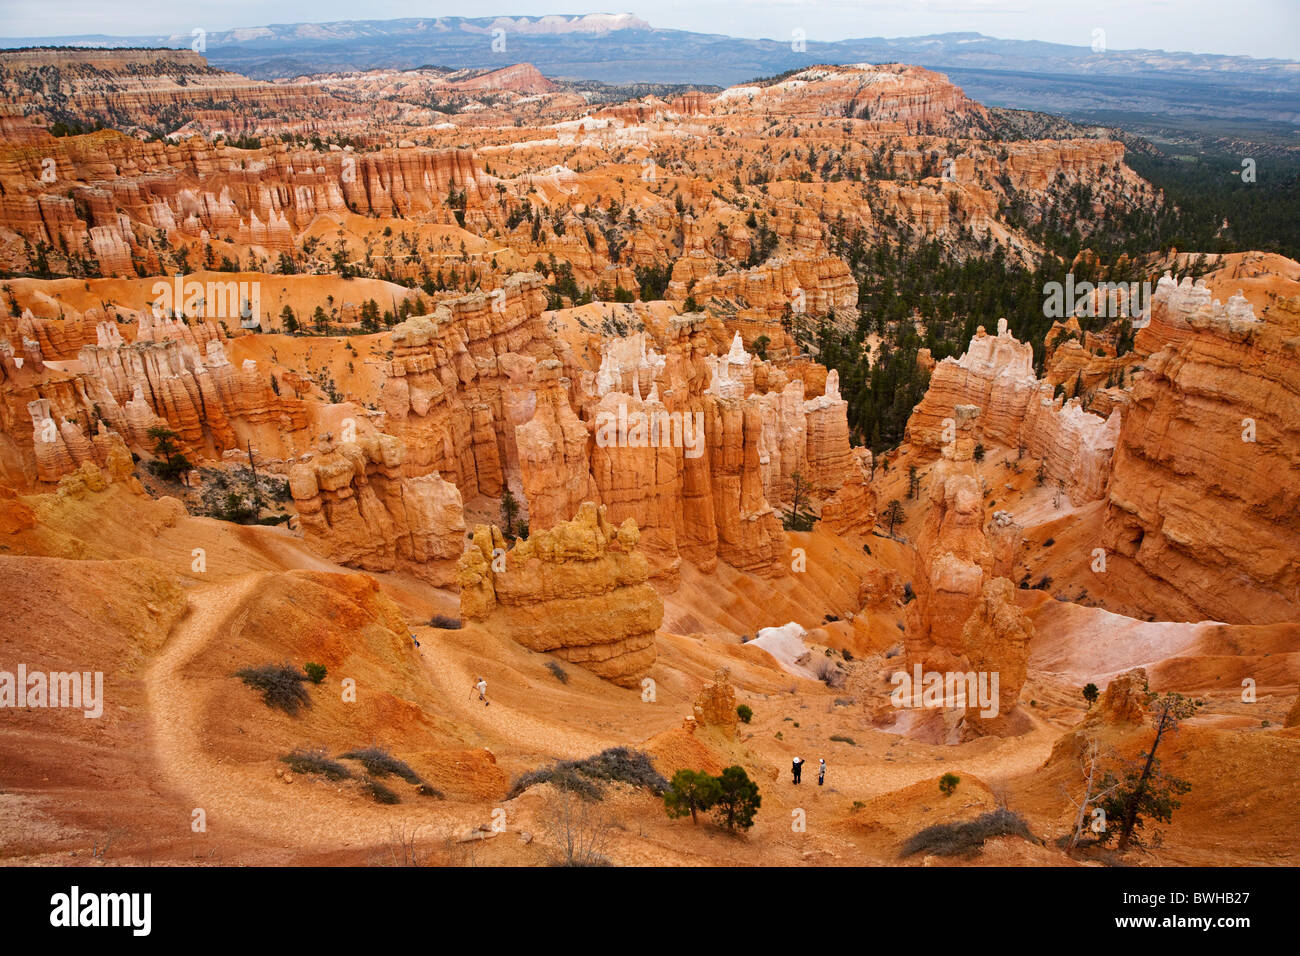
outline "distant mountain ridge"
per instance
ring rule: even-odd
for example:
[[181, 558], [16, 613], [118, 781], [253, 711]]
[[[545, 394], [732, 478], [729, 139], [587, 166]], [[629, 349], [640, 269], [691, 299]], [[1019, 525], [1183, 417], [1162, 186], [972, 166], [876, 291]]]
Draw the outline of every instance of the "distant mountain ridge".
[[[760, 40], [655, 28], [631, 14], [594, 14], [582, 16], [417, 18], [271, 25], [205, 33], [202, 38], [210, 64], [255, 78], [274, 79], [313, 73], [378, 68], [409, 68], [435, 62], [460, 68], [497, 69], [523, 61], [532, 62], [545, 76], [622, 83], [640, 82], [730, 85], [819, 63], [904, 62], [944, 72], [974, 98], [993, 106], [1052, 111], [1085, 117], [1102, 113], [1162, 114], [1204, 118], [1274, 122], [1300, 126], [1300, 63], [1286, 60], [1148, 50], [1106, 50], [1039, 41], [1003, 40], [972, 32], [901, 38], [858, 38], [831, 42]], [[188, 47], [198, 41], [190, 33], [165, 36], [89, 36], [0, 39], [0, 48], [41, 44]]]

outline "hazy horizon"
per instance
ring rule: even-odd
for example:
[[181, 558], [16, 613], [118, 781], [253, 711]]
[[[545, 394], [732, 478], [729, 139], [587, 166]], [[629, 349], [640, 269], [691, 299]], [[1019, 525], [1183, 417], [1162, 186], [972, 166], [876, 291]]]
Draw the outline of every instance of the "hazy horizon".
[[[878, 37], [895, 38], [969, 32], [1002, 39], [1057, 43], [1086, 48], [1092, 43], [1094, 30], [1105, 30], [1107, 48], [1300, 60], [1300, 5], [1283, 0], [1243, 0], [1230, 6], [1208, 0], [1099, 0], [1084, 7], [1036, 0], [744, 0], [671, 0], [667, 4], [623, 0], [612, 3], [555, 3], [551, 0], [521, 0], [496, 4], [491, 13], [473, 14], [469, 18], [631, 13], [655, 27], [752, 39], [787, 40], [797, 28], [813, 43]], [[467, 16], [463, 5], [444, 2], [418, 3], [407, 0], [374, 0], [359, 17], [355, 5], [337, 0], [282, 0], [269, 16], [265, 5], [245, 0], [161, 11], [142, 0], [126, 0], [109, 8], [87, 0], [50, 0], [40, 3], [23, 1], [0, 11], [0, 36], [15, 40], [101, 35], [111, 37], [186, 35], [197, 26], [212, 32], [278, 24], [347, 22]]]

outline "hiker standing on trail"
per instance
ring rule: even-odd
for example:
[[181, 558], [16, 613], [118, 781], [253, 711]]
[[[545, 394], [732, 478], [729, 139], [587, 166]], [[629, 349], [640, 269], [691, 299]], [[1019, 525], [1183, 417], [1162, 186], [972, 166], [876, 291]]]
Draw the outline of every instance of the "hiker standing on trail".
[[794, 757], [792, 767], [793, 783], [796, 785], [800, 783], [803, 758], [799, 757]]
[[819, 787], [823, 785], [826, 771], [826, 762], [824, 758], [821, 758], [819, 763], [818, 782]]
[[480, 676], [474, 687], [478, 690], [479, 696], [479, 700], [485, 703], [486, 707], [490, 702], [486, 700], [487, 685], [485, 679]]
[[420, 648], [420, 643], [417, 638], [415, 634], [411, 634], [411, 638], [416, 649]]

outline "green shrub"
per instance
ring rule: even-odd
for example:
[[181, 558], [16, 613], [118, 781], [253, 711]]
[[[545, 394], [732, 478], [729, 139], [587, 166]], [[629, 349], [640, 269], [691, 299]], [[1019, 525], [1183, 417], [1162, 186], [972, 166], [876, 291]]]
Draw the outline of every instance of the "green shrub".
[[308, 679], [315, 684], [320, 684], [325, 679], [327, 672], [327, 668], [323, 665], [313, 662], [309, 662], [304, 665], [304, 671]]
[[301, 685], [308, 680], [308, 676], [286, 662], [279, 665], [268, 664], [255, 668], [244, 668], [234, 674], [247, 685], [261, 692], [263, 701], [267, 706], [284, 711], [291, 716], [296, 716], [301, 706], [310, 706], [310, 698], [306, 689]]
[[960, 781], [960, 777], [950, 772], [942, 775], [939, 781], [939, 790], [946, 796], [950, 796], [955, 790]]
[[745, 704], [741, 704], [736, 707], [738, 717], [742, 722], [747, 724], [751, 722], [753, 715], [752, 708]]
[[831, 741], [846, 743], [850, 745], [856, 746], [856, 742], [853, 738], [843, 735], [837, 735], [839, 734], [830, 736]]

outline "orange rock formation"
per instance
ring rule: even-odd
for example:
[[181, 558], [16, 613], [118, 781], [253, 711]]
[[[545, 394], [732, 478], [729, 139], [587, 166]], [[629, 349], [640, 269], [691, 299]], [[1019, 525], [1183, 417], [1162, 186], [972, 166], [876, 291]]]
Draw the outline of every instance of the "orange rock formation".
[[549, 530], [532, 530], [528, 538], [508, 551], [498, 528], [478, 525], [457, 567], [463, 617], [485, 622], [534, 651], [554, 652], [621, 686], [636, 687], [656, 658], [655, 633], [663, 618], [663, 602], [648, 583], [649, 567], [637, 548], [639, 533], [631, 518], [616, 527], [606, 520], [604, 508], [584, 502], [574, 520], [559, 523]]

